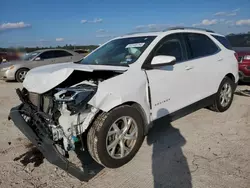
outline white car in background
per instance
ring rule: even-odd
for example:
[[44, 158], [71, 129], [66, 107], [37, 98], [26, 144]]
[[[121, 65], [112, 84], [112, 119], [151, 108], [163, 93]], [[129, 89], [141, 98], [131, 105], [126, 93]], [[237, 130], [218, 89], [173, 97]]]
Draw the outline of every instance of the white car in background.
[[59, 63], [72, 62], [81, 60], [84, 56], [84, 55], [75, 52], [70, 50], [60, 49], [42, 49], [44, 50], [39, 50], [31, 52], [26, 54], [19, 60], [7, 62], [0, 65], [0, 79], [7, 80], [15, 80], [19, 82], [23, 82], [28, 71], [36, 67], [53, 64]]
[[127, 35], [116, 38], [104, 44], [88, 55], [81, 62], [50, 65], [33, 69], [27, 73], [22, 90], [17, 89], [17, 93], [23, 103], [10, 111], [10, 117], [18, 128], [32, 141], [50, 162], [67, 171], [78, 178], [83, 180], [82, 172], [66, 159], [68, 152], [75, 149], [76, 143], [80, 143], [84, 147], [98, 163], [108, 168], [118, 168], [131, 160], [139, 149], [153, 122], [161, 117], [168, 117], [173, 121], [185, 108], [194, 106], [209, 107], [215, 111], [222, 112], [228, 109], [232, 103], [234, 91], [238, 81], [238, 63], [234, 52], [230, 48], [225, 37], [211, 31], [188, 28], [174, 28], [162, 32], [142, 33]]

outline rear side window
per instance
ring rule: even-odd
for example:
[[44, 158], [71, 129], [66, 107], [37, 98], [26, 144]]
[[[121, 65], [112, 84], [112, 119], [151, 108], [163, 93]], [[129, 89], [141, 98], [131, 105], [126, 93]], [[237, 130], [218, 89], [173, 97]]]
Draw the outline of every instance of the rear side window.
[[48, 59], [55, 58], [54, 51], [47, 51], [42, 53], [38, 56], [42, 59]]
[[194, 33], [188, 33], [187, 35], [186, 33], [186, 38], [189, 48], [189, 59], [198, 58], [211, 55], [214, 54], [219, 51], [219, 49], [215, 43], [207, 36], [202, 34]]
[[215, 35], [212, 35], [215, 39], [221, 43], [224, 47], [230, 50], [232, 50], [232, 47], [230, 43], [226, 37], [219, 36]]
[[66, 51], [60, 50], [56, 50], [58, 51], [54, 51], [55, 55], [55, 57], [61, 57], [72, 56], [72, 54]]

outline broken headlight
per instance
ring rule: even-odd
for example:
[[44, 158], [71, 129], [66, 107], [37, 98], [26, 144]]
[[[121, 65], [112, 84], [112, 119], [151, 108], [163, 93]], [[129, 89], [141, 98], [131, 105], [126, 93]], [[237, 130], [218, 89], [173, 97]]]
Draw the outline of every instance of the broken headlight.
[[71, 115], [78, 113], [84, 108], [87, 103], [93, 96], [96, 92], [97, 88], [96, 86], [83, 84], [82, 85], [74, 87], [64, 88], [57, 88], [58, 92], [53, 96], [55, 96], [55, 100], [60, 103], [66, 103], [69, 111], [71, 111]]

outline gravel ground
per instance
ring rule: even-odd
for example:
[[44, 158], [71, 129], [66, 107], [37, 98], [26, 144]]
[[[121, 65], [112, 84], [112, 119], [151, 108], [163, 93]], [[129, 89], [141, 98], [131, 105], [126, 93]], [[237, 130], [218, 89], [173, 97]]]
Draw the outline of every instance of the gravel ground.
[[[40, 187], [63, 187], [67, 188], [86, 187], [99, 187], [103, 188], [108, 187], [126, 187], [130, 188], [135, 187], [175, 187], [188, 188], [192, 187], [197, 188], [250, 188], [250, 98], [237, 95], [236, 94], [231, 108], [226, 113], [217, 113], [204, 109], [195, 112], [174, 122], [170, 125], [165, 122], [158, 123], [150, 132], [138, 153], [132, 161], [126, 165], [118, 169], [108, 169], [102, 168], [94, 163], [87, 155], [84, 159], [89, 169], [89, 177], [93, 177], [87, 182], [82, 182], [70, 176], [63, 171], [50, 164], [30, 143], [16, 127], [7, 118], [10, 108], [20, 103], [13, 89], [20, 87], [20, 84], [13, 82], [6, 83], [0, 80], [0, 119], [1, 123], [0, 136], [0, 187], [8, 188], [9, 187]], [[239, 86], [238, 89], [250, 89], [250, 86]]]

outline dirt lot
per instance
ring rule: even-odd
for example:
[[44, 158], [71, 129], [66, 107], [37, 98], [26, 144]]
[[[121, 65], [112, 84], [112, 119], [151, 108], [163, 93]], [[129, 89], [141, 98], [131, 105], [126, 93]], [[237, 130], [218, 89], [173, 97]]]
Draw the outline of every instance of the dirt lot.
[[[97, 165], [87, 157], [84, 159], [89, 169], [88, 173], [91, 178], [88, 182], [81, 182], [47, 162], [43, 157], [14, 126], [12, 122], [7, 120], [8, 113], [11, 107], [19, 103], [16, 95], [14, 89], [21, 86], [19, 83], [6, 83], [0, 80], [0, 119], [1, 123], [0, 136], [0, 187], [26, 187], [63, 187], [67, 188], [86, 187], [126, 187], [130, 188], [135, 187], [169, 187], [222, 188], [250, 188], [250, 98], [242, 96], [236, 95], [231, 108], [225, 113], [218, 113], [212, 112], [206, 109], [202, 109], [185, 117], [173, 122], [169, 126], [165, 121], [157, 125], [151, 130], [149, 136], [145, 138], [143, 145], [134, 159], [128, 164], [118, 169], [113, 170], [109, 169], [104, 169]], [[239, 86], [238, 88], [246, 88], [250, 89], [250, 86]]]

